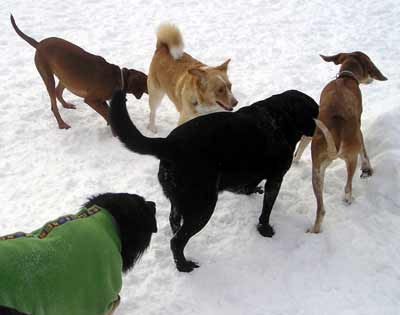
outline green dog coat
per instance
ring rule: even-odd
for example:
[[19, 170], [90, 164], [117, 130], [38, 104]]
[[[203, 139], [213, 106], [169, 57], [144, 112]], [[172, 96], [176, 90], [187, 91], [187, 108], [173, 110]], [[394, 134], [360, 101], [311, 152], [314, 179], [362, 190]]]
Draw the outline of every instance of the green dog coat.
[[108, 211], [97, 206], [93, 206], [88, 209], [84, 208], [76, 215], [63, 216], [56, 220], [48, 223], [42, 228], [28, 234], [20, 232], [0, 238], [0, 305], [15, 309], [26, 314], [39, 315], [103, 315], [108, 313], [118, 301], [122, 283], [122, 269], [121, 246], [117, 228], [114, 219]]

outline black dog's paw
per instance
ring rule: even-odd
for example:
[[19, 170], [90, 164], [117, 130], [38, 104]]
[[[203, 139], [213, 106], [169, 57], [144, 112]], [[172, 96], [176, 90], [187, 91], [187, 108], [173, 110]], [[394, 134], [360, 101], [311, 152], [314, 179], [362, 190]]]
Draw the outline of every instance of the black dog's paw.
[[177, 266], [178, 271], [183, 272], [189, 272], [193, 271], [194, 268], [199, 268], [199, 265], [196, 263], [192, 261], [186, 261], [182, 262], [176, 263], [176, 268]]
[[273, 227], [268, 224], [258, 224], [257, 227], [258, 230], [261, 235], [265, 237], [272, 237], [275, 233]]

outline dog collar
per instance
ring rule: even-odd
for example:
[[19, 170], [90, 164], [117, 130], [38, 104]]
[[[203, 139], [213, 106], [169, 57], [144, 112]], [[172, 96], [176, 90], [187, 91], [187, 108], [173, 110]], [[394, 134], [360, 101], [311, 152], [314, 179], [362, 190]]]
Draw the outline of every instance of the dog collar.
[[121, 82], [121, 91], [124, 91], [125, 89], [125, 85], [124, 72], [128, 69], [124, 68], [120, 68]]
[[359, 81], [355, 74], [351, 71], [347, 70], [342, 70], [344, 71], [339, 72], [336, 77], [336, 79], [343, 78], [349, 78], [354, 79], [357, 83], [358, 85], [359, 83]]

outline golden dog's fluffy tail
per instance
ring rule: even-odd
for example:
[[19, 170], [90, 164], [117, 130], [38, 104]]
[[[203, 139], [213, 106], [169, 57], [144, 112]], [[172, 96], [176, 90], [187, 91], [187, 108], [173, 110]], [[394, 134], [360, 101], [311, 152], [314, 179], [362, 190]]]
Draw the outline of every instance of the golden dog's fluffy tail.
[[324, 136], [327, 143], [327, 147], [328, 155], [329, 159], [333, 159], [332, 160], [336, 159], [338, 154], [334, 140], [331, 133], [325, 124], [321, 121], [317, 119], [314, 119], [315, 122], [317, 127], [321, 130]]
[[164, 23], [159, 26], [157, 33], [157, 49], [164, 45], [167, 46], [170, 53], [172, 57], [176, 60], [182, 57], [183, 53], [184, 45], [182, 36], [180, 31], [177, 26], [168, 23]]

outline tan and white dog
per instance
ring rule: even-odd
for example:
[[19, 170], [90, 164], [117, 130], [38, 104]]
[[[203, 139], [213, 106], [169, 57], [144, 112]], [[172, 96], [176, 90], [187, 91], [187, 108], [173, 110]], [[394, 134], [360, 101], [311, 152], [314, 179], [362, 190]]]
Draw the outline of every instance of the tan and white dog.
[[150, 66], [147, 83], [148, 87], [150, 112], [150, 118], [148, 128], [154, 132], [158, 132], [155, 123], [156, 111], [166, 93], [175, 106], [180, 114], [179, 125], [195, 117], [203, 114], [220, 110], [232, 111], [238, 102], [233, 95], [231, 89], [232, 84], [229, 80], [227, 73], [228, 66], [230, 59], [216, 67], [210, 67], [195, 59], [183, 51], [184, 45], [181, 33], [177, 27], [171, 24], [162, 24], [159, 28], [157, 34], [157, 43], [155, 52]]
[[[346, 162], [347, 172], [347, 179], [344, 199], [349, 205], [352, 201], [352, 179], [356, 170], [358, 154], [361, 158], [361, 178], [372, 176], [373, 171], [365, 147], [361, 130], [362, 98], [359, 84], [368, 84], [375, 80], [383, 81], [387, 79], [378, 69], [366, 54], [359, 52], [342, 53], [332, 56], [320, 56], [326, 61], [341, 65], [337, 78], [326, 85], [321, 94], [319, 115], [316, 121], [317, 128], [312, 139], [311, 151], [312, 155], [312, 183], [317, 202], [317, 214], [315, 224], [308, 232], [319, 233], [325, 213], [323, 201], [323, 187], [325, 170], [333, 160], [340, 158]], [[300, 155], [303, 148], [300, 144]], [[302, 141], [308, 142], [307, 138]]]

